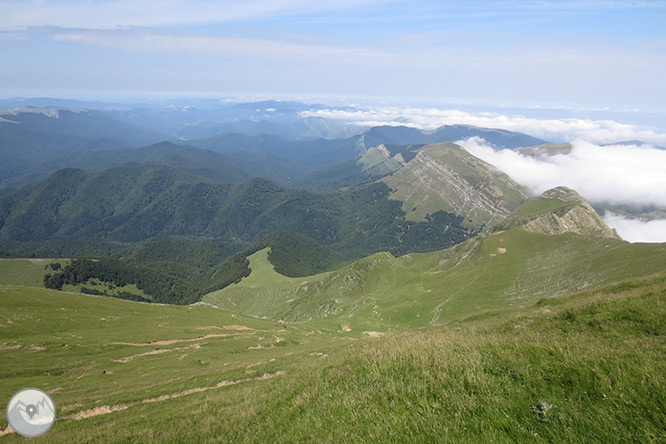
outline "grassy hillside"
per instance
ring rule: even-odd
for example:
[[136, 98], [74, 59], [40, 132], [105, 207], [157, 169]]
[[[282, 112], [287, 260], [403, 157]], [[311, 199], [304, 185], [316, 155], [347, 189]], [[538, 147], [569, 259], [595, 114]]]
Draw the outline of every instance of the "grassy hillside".
[[204, 300], [233, 311], [291, 321], [331, 318], [343, 321], [349, 320], [379, 329], [397, 329], [407, 326], [422, 326], [446, 321], [490, 309], [528, 304], [542, 297], [564, 295], [585, 288], [593, 288], [609, 283], [663, 272], [666, 268], [666, 244], [631, 244], [614, 239], [603, 239], [575, 234], [547, 235], [525, 231], [521, 226], [506, 231], [472, 239], [451, 249], [431, 253], [406, 255], [396, 259], [388, 253], [379, 253], [333, 271], [296, 280], [289, 280], [275, 275], [275, 271], [256, 255], [252, 258], [259, 266], [251, 262], [252, 274], [242, 282], [205, 296]]
[[[233, 315], [207, 307], [166, 307], [30, 289], [0, 288], [0, 339], [0, 392], [5, 400], [21, 387], [39, 387], [52, 394], [58, 409], [58, 420], [40, 442], [271, 442], [280, 443], [303, 442], [501, 442], [660, 442], [666, 439], [666, 352], [666, 276], [656, 278], [625, 283], [567, 297], [542, 299], [526, 307], [498, 310], [441, 325], [356, 341], [348, 339], [362, 336], [355, 325], [336, 331], [319, 324], [285, 325]], [[20, 442], [24, 439], [3, 429], [7, 423], [0, 417], [1, 442]]]
[[418, 155], [403, 168], [381, 180], [392, 189], [391, 198], [402, 202], [402, 207], [409, 220], [421, 220], [427, 215], [439, 210], [443, 210], [464, 216], [466, 224], [478, 229], [483, 226], [495, 224], [505, 218], [529, 197], [529, 192], [507, 176], [498, 172], [490, 165], [476, 158], [457, 145], [449, 143], [429, 146], [420, 150]]
[[[43, 288], [44, 277], [49, 271], [49, 264], [55, 261], [51, 259], [28, 259], [0, 258], [0, 285], [11, 285]], [[65, 265], [65, 261], [60, 261], [61, 265]]]
[[137, 303], [108, 298], [72, 294], [43, 289], [15, 287], [0, 287], [0, 381], [0, 397], [7, 400], [18, 387], [39, 387], [54, 395], [60, 419], [108, 404], [126, 404], [179, 392], [197, 387], [213, 386], [225, 380], [253, 379], [284, 369], [278, 358], [290, 353], [309, 355], [314, 349], [319, 350], [336, 332], [320, 323], [312, 326], [288, 326], [227, 313], [205, 306], [176, 307]]
[[546, 234], [552, 234], [575, 233], [588, 236], [622, 240], [615, 230], [609, 228], [602, 219], [595, 211], [577, 192], [566, 187], [557, 187], [543, 193], [539, 198], [529, 201], [521, 206], [509, 217], [492, 227], [492, 231], [500, 231], [509, 229], [520, 225], [527, 231]]

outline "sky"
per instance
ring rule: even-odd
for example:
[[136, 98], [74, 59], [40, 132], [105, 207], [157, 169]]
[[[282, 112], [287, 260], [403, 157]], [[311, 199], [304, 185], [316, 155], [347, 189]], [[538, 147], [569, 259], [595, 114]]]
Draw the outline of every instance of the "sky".
[[117, 96], [183, 95], [228, 96], [241, 95], [386, 98], [431, 100], [435, 102], [518, 106], [565, 107], [665, 114], [666, 92], [663, 79], [666, 65], [666, 1], [564, 0], [437, 1], [345, 0], [329, 1], [285, 0], [0, 0], [0, 53], [2, 57], [0, 96], [48, 96], [107, 99]]

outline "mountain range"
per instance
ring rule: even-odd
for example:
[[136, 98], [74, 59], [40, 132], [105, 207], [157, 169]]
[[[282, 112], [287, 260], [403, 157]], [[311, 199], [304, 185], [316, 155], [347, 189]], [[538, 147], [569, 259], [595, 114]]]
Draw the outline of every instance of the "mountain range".
[[[5, 153], [20, 152], [21, 166], [0, 177], [5, 187], [0, 195], [0, 250], [6, 255], [90, 257], [111, 261], [101, 263], [109, 270], [122, 270], [134, 280], [163, 280], [180, 289], [168, 296], [139, 292], [137, 297], [182, 303], [240, 282], [252, 274], [252, 258], [263, 254], [276, 270], [291, 280], [352, 265], [353, 261], [388, 253], [392, 257], [440, 251], [458, 244], [474, 245], [485, 236], [519, 227], [528, 232], [557, 235], [569, 232], [569, 227], [586, 226], [591, 237], [603, 232], [606, 238], [621, 242], [580, 196], [554, 191], [535, 200], [527, 189], [451, 141], [479, 136], [499, 149], [515, 149], [525, 155], [553, 154], [567, 145], [553, 145], [527, 135], [501, 130], [451, 124], [430, 132], [406, 127], [355, 128], [300, 115], [305, 110], [320, 109], [324, 106], [274, 101], [220, 105], [204, 101], [200, 107], [170, 106], [162, 110], [116, 106], [68, 109], [49, 108], [49, 101], [40, 99], [2, 113], [0, 124], [0, 147]], [[233, 131], [186, 141], [172, 135], [192, 118], [198, 128]], [[250, 121], [273, 134], [235, 131]], [[557, 211], [533, 218], [535, 208], [549, 208], [549, 201]], [[122, 267], [125, 262], [141, 268], [139, 273]], [[286, 127], [303, 129], [301, 134], [283, 132]], [[312, 129], [315, 123], [322, 130], [313, 137]], [[172, 140], [143, 145], [166, 137]], [[176, 248], [182, 253], [174, 256], [169, 249]], [[150, 291], [161, 292], [159, 284]]]

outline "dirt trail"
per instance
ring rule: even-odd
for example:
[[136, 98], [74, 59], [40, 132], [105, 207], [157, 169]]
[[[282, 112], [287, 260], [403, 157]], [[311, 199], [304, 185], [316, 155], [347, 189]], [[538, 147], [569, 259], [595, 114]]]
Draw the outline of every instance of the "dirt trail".
[[[224, 380], [212, 386], [198, 387], [174, 393], [167, 394], [130, 403], [108, 406], [101, 406], [86, 410], [81, 411], [64, 417], [61, 419], [79, 420], [124, 410], [137, 405], [149, 403], [153, 403], [201, 392], [215, 389], [240, 383], [251, 381], [265, 380], [286, 374], [282, 369], [273, 373], [265, 373], [260, 376], [252, 378], [247, 378], [232, 380]], [[9, 434], [16, 433], [9, 424], [6, 428], [0, 430], [0, 437]]]
[[[81, 411], [64, 417], [63, 419], [79, 420], [101, 415], [108, 414], [113, 412], [125, 410], [136, 405], [159, 402], [166, 400], [215, 389], [240, 383], [256, 380], [264, 380], [283, 375], [286, 371], [280, 370], [273, 373], [265, 373], [258, 377], [233, 380], [223, 380], [213, 386], [197, 387], [179, 392], [164, 395], [135, 402], [110, 406], [101, 406], [86, 410]], [[8, 432], [0, 431], [0, 436], [4, 433], [12, 433]]]
[[248, 346], [247, 349], [250, 350], [257, 350], [272, 349], [276, 348], [275, 344], [271, 344], [268, 346], [264, 346], [260, 344], [256, 345], [258, 346]]
[[8, 434], [15, 433], [15, 432], [9, 424], [5, 429], [0, 429], [0, 437]]
[[157, 349], [147, 352], [134, 355], [124, 358], [113, 360], [113, 362], [122, 363], [127, 363], [136, 358], [149, 355], [153, 355], [166, 353], [175, 351], [191, 349], [197, 350], [201, 348], [202, 343], [195, 343], [197, 344], [192, 344], [188, 346], [179, 347], [168, 349]]
[[217, 326], [215, 326], [195, 327], [196, 330], [210, 330], [214, 329], [223, 330], [255, 330], [251, 328], [246, 326], [240, 325], [226, 325], [221, 327]]
[[136, 346], [138, 347], [147, 346], [154, 346], [171, 345], [183, 342], [193, 342], [213, 338], [235, 336], [253, 334], [256, 332], [252, 331], [252, 332], [242, 333], [223, 333], [209, 334], [193, 338], [192, 338], [161, 340], [146, 342], [139, 343], [129, 342], [111, 342], [103, 345], [105, 346], [114, 345]]

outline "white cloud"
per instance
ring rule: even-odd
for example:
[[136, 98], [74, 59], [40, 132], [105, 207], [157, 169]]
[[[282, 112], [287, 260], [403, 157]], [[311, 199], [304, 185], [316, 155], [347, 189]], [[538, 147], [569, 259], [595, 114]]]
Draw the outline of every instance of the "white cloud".
[[666, 242], [666, 220], [659, 220], [645, 221], [627, 218], [617, 215], [608, 212], [603, 219], [611, 228], [615, 228], [622, 238], [630, 242]]
[[[573, 142], [571, 151], [567, 154], [560, 154], [548, 157], [538, 158], [523, 155], [511, 150], [496, 151], [480, 138], [477, 137], [458, 142], [474, 155], [493, 165], [533, 191], [538, 194], [557, 186], [566, 186], [576, 190], [591, 203], [615, 204], [654, 205], [666, 208], [666, 151], [649, 146], [600, 146], [578, 140]], [[605, 219], [609, 226], [615, 228], [624, 239], [633, 242], [659, 242], [666, 241], [666, 220], [656, 220], [647, 222], [627, 219], [616, 215], [608, 214]]]
[[460, 142], [469, 152], [491, 164], [537, 193], [562, 185], [575, 189], [588, 200], [593, 203], [629, 204], [666, 206], [666, 151], [646, 145], [640, 146], [600, 146], [579, 140], [573, 142], [571, 152], [543, 158], [534, 158], [509, 150], [496, 151], [479, 138], [473, 138]]
[[269, 39], [240, 37], [236, 36], [216, 36], [181, 34], [165, 34], [146, 32], [141, 30], [107, 31], [74, 30], [72, 31], [58, 31], [53, 34], [53, 39], [58, 42], [80, 43], [98, 46], [117, 48], [133, 51], [143, 51], [228, 57], [233, 56], [255, 57], [258, 55], [280, 57], [286, 56], [322, 58], [332, 57], [345, 58], [352, 57], [361, 59], [366, 58], [382, 59], [388, 55], [374, 51], [361, 49], [309, 44], [293, 43]]
[[581, 139], [596, 143], [605, 144], [628, 140], [639, 140], [657, 145], [666, 145], [666, 135], [651, 129], [609, 120], [595, 120], [567, 118], [563, 119], [540, 119], [516, 115], [507, 115], [493, 112], [473, 113], [452, 109], [446, 109], [390, 106], [388, 107], [372, 107], [354, 110], [332, 110], [328, 109], [303, 112], [303, 116], [316, 116], [347, 121], [366, 126], [385, 125], [405, 125], [427, 130], [432, 130], [444, 125], [465, 124], [488, 128], [496, 128], [525, 133], [545, 140], [566, 141]]
[[79, 0], [9, 0], [0, 3], [0, 30], [18, 30], [34, 27], [51, 27], [97, 29], [114, 29], [120, 27], [153, 27], [216, 23], [247, 20], [279, 16], [295, 13], [316, 13], [354, 8], [371, 3], [377, 3], [381, 0], [341, 0], [334, 2], [313, 2], [305, 0], [226, 0], [222, 1], [206, 0], [109, 0], [101, 1]]

